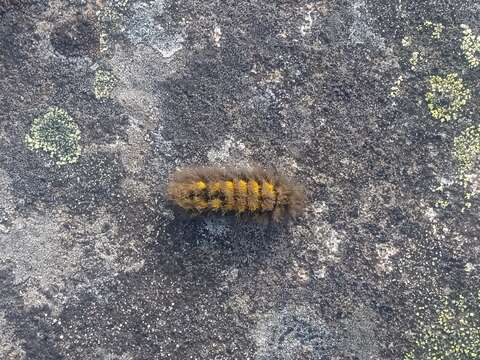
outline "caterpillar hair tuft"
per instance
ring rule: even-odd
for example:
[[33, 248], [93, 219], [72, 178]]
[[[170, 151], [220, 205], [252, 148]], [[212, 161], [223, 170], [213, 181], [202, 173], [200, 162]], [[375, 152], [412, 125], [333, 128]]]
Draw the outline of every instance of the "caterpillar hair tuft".
[[303, 187], [295, 182], [291, 181], [274, 171], [265, 170], [258, 167], [244, 168], [194, 167], [188, 167], [176, 171], [173, 175], [167, 189], [168, 198], [181, 208], [189, 212], [198, 214], [217, 213], [223, 214], [230, 213], [262, 218], [266, 217], [278, 221], [300, 215], [304, 209], [304, 192]]

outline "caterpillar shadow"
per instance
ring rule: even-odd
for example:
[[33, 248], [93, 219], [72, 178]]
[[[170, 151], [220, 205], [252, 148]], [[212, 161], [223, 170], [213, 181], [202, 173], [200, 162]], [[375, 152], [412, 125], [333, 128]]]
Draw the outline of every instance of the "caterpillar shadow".
[[217, 278], [226, 269], [252, 267], [260, 267], [270, 256], [277, 246], [281, 246], [290, 234], [288, 223], [258, 222], [248, 218], [240, 219], [235, 216], [228, 216], [212, 215], [191, 217], [179, 211], [174, 211], [174, 218], [163, 226], [159, 232], [152, 252], [156, 255], [153, 265], [161, 269], [165, 273], [177, 276], [182, 276], [199, 281], [206, 281]]

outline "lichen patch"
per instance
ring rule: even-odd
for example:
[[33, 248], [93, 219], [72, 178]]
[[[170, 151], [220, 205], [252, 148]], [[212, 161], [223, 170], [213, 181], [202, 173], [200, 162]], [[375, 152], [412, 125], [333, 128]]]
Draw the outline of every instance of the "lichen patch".
[[425, 95], [427, 106], [433, 118], [445, 122], [457, 119], [470, 98], [471, 98], [471, 91], [465, 85], [462, 79], [455, 73], [451, 73], [445, 76], [439, 76], [435, 75], [430, 77], [428, 81], [429, 90]]
[[71, 116], [63, 109], [56, 107], [52, 107], [43, 115], [33, 120], [30, 131], [25, 138], [25, 143], [28, 149], [37, 151], [38, 150], [46, 152], [55, 162], [58, 166], [75, 163], [81, 155], [80, 138], [80, 129]]

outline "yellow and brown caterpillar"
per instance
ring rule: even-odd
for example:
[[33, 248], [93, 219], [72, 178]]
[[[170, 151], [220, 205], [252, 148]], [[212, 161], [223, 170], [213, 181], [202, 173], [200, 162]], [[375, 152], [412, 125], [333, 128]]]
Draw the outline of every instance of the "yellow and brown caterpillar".
[[190, 167], [178, 170], [174, 173], [167, 189], [168, 198], [180, 207], [194, 213], [210, 213], [210, 212], [243, 214], [264, 217], [269, 217], [275, 221], [299, 215], [304, 210], [304, 191], [300, 185], [288, 180], [275, 172], [261, 169], [256, 167], [236, 169], [226, 169], [215, 167]]

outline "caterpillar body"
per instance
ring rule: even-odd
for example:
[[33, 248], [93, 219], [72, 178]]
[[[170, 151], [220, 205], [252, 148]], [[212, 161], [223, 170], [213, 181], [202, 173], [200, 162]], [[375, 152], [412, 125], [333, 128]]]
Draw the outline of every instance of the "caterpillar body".
[[255, 168], [226, 169], [215, 167], [191, 167], [177, 170], [173, 175], [167, 189], [168, 198], [181, 208], [192, 213], [235, 213], [239, 215], [248, 215], [260, 218], [270, 218], [275, 221], [297, 216], [304, 210], [304, 191], [300, 185], [288, 180], [276, 172]]

